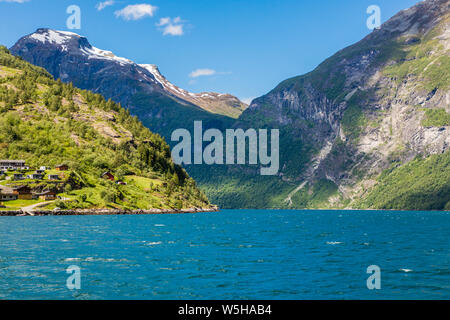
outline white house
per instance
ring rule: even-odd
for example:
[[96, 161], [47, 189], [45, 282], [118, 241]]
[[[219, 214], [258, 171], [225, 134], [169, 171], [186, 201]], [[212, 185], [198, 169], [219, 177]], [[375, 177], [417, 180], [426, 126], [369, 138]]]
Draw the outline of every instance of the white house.
[[0, 169], [5, 170], [28, 170], [29, 168], [26, 164], [25, 160], [0, 160]]

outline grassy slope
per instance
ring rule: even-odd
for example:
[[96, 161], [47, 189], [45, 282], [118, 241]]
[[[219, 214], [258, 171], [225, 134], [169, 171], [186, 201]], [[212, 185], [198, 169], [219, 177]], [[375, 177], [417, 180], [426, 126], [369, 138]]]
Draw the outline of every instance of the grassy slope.
[[384, 171], [380, 176], [378, 180], [378, 184], [370, 191], [368, 195], [356, 203], [355, 207], [362, 208], [385, 209], [410, 210], [450, 210], [450, 152], [439, 155], [433, 155], [427, 158], [422, 158], [418, 157], [412, 161], [402, 166], [392, 168]]
[[[59, 163], [67, 163], [71, 169], [60, 183], [46, 181], [27, 181], [37, 189], [55, 189], [73, 200], [67, 203], [56, 203], [61, 207], [75, 207], [79, 208], [98, 207], [135, 208], [176, 208], [198, 206], [208, 206], [208, 200], [197, 188], [194, 181], [178, 166], [174, 165], [170, 158], [170, 150], [164, 139], [148, 130], [134, 117], [118, 105], [110, 101], [105, 101], [102, 96], [74, 88], [70, 85], [55, 81], [42, 69], [31, 65], [18, 58], [11, 56], [6, 48], [0, 46], [0, 158], [13, 159], [20, 158], [26, 160], [28, 165], [38, 167], [42, 165], [53, 166]], [[100, 178], [101, 173], [108, 169], [117, 176], [129, 183], [124, 186], [119, 186], [112, 182]], [[12, 182], [4, 180], [0, 183], [7, 184]]]

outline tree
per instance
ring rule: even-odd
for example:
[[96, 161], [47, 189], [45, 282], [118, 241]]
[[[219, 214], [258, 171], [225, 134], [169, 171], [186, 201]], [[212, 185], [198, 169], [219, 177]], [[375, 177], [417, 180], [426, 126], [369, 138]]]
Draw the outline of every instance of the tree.
[[70, 193], [72, 190], [72, 186], [70, 184], [66, 184], [64, 188], [65, 192], [65, 193], [70, 194]]

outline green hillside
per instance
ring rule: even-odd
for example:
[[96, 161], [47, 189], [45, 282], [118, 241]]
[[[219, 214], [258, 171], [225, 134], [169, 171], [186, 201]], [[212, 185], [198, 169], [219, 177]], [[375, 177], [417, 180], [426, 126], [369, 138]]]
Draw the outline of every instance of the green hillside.
[[[0, 47], [0, 159], [23, 159], [31, 169], [20, 173], [26, 175], [32, 173], [32, 169], [42, 166], [53, 168], [58, 164], [67, 164], [69, 169], [61, 174], [60, 181], [51, 181], [47, 179], [48, 171], [43, 179], [14, 181], [10, 178], [14, 172], [8, 172], [0, 177], [0, 185], [11, 187], [26, 184], [36, 191], [53, 190], [65, 200], [58, 200], [49, 206], [64, 208], [112, 208], [135, 209], [208, 207], [209, 203], [204, 194], [197, 188], [195, 183], [180, 166], [175, 165], [170, 158], [170, 149], [162, 137], [149, 131], [139, 120], [118, 104], [104, 99], [101, 95], [78, 89], [69, 84], [56, 81], [43, 69], [32, 65], [10, 54], [6, 47]], [[100, 177], [105, 172], [110, 172], [114, 177], [114, 181]], [[21, 206], [13, 201], [3, 203], [8, 207]]]
[[367, 196], [358, 201], [355, 206], [361, 208], [385, 209], [408, 210], [450, 210], [450, 152], [440, 155], [433, 155], [427, 158], [418, 157], [407, 164], [399, 167], [394, 166], [390, 169], [386, 169], [378, 178], [378, 184], [369, 192]]

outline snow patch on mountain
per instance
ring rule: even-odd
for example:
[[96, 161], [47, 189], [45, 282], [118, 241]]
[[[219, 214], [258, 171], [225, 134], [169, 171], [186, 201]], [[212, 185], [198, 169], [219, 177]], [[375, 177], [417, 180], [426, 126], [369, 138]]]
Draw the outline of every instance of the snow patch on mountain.
[[74, 37], [78, 37], [79, 38], [80, 36], [74, 33], [70, 32], [50, 30], [51, 29], [41, 29], [37, 32], [33, 34], [29, 37], [43, 43], [49, 43], [59, 45], [61, 46], [63, 51], [67, 51], [69, 49], [68, 48], [65, 44]]
[[[36, 32], [29, 36], [29, 38], [39, 41], [43, 43], [48, 43], [60, 46], [62, 50], [67, 52], [69, 49], [69, 42], [75, 39], [78, 40], [82, 38], [87, 39], [77, 34], [72, 32], [71, 32], [48, 29], [38, 29]], [[100, 49], [92, 46], [86, 41], [87, 45], [83, 45], [78, 48], [81, 50], [79, 51], [88, 56], [88, 59], [104, 59], [117, 62], [122, 65], [130, 64], [134, 64], [131, 60], [117, 56], [110, 51]]]
[[199, 100], [203, 98], [214, 99], [220, 97], [227, 96], [227, 94], [214, 93], [212, 92], [193, 93], [186, 90], [182, 89], [168, 81], [160, 72], [157, 66], [153, 64], [139, 64], [139, 66], [145, 69], [153, 75], [157, 81], [159, 83], [168, 91], [180, 97], [180, 96], [185, 98], [189, 97], [195, 100]]
[[48, 30], [45, 31], [41, 33], [35, 33], [30, 36], [32, 38], [41, 42], [46, 43], [46, 42], [53, 43], [61, 45], [75, 36], [80, 38], [80, 36], [72, 32], [58, 31], [48, 29]]
[[196, 94], [191, 93], [174, 85], [170, 82], [160, 73], [158, 68], [156, 65], [152, 64], [139, 64], [139, 66], [143, 68], [149, 72], [154, 76], [158, 83], [160, 83], [164, 88], [165, 89], [175, 95], [185, 97], [190, 96], [195, 98]]
[[135, 64], [131, 60], [117, 56], [110, 51], [104, 50], [92, 46], [90, 47], [84, 47], [80, 49], [83, 53], [87, 54], [89, 59], [104, 59], [108, 60], [115, 61], [122, 65], [131, 64]]

